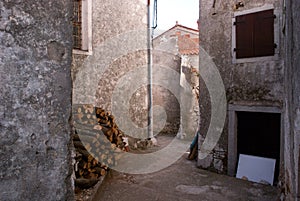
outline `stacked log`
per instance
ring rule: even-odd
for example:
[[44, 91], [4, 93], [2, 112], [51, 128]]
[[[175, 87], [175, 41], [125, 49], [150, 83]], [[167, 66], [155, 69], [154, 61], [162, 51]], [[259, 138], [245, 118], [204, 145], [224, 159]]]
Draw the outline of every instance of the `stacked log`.
[[[101, 176], [104, 176], [108, 170], [108, 166], [114, 165], [116, 161], [115, 155], [112, 150], [126, 150], [125, 144], [123, 141], [124, 133], [120, 131], [115, 122], [113, 115], [106, 111], [100, 108], [95, 108], [91, 105], [77, 105], [73, 107], [74, 124], [77, 130], [73, 138], [73, 142], [76, 154], [75, 161], [75, 174], [76, 178], [75, 182], [75, 186], [82, 189], [90, 188], [98, 182]], [[108, 141], [104, 139], [105, 137], [109, 140]]]
[[80, 140], [79, 136], [76, 133], [73, 138], [73, 141], [76, 153], [75, 161], [75, 174], [76, 178], [75, 182], [75, 186], [84, 189], [89, 188], [95, 185], [99, 179], [100, 177], [105, 175], [108, 168], [107, 166], [103, 165], [92, 156], [87, 150], [83, 144]]
[[102, 128], [100, 128], [110, 142], [114, 144], [119, 148], [124, 150], [125, 147], [124, 146], [123, 137], [125, 136], [123, 132], [120, 130], [115, 122], [115, 119], [113, 115], [103, 109], [99, 108], [95, 108], [96, 115], [98, 123], [101, 127]]

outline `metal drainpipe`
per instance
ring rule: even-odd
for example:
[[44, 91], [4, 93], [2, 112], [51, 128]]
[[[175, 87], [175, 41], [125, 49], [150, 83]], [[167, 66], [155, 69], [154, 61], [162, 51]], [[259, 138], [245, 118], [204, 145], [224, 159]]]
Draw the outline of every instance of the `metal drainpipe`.
[[[200, 106], [200, 92], [201, 94], [200, 87], [200, 83], [201, 85], [200, 79], [201, 75], [200, 74], [198, 79], [199, 83], [199, 100], [198, 104], [199, 112], [198, 127], [196, 135], [198, 135], [198, 148], [197, 153], [199, 157], [200, 153], [200, 146], [202, 145], [201, 136], [200, 138], [201, 132], [200, 134], [201, 123]], [[201, 39], [200, 34], [201, 18], [201, 14], [202, 10], [201, 11], [202, 0], [199, 0], [199, 13], [198, 22], [198, 26], [199, 36], [198, 34], [199, 40], [199, 53], [198, 57], [199, 57], [198, 65], [198, 69], [199, 75], [201, 71], [200, 62], [200, 53], [201, 55], [200, 43]], [[198, 165], [200, 160], [197, 156], [197, 163]]]
[[147, 40], [148, 38], [147, 45], [147, 49], [148, 67], [148, 78], [149, 82], [148, 89], [149, 102], [148, 121], [149, 126], [148, 129], [148, 139], [154, 139], [153, 130], [153, 103], [152, 84], [152, 28], [151, 23], [150, 0], [148, 0], [147, 7]]

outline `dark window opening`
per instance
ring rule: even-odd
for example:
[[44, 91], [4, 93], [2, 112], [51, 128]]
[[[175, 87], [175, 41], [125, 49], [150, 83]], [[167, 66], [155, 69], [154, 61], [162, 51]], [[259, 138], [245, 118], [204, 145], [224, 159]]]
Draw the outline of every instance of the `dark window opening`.
[[82, 11], [82, 0], [73, 0], [73, 48], [76, 49], [82, 49], [82, 15], [81, 17]]
[[272, 10], [268, 10], [249, 14], [237, 16], [234, 24], [236, 27], [236, 46], [235, 50], [237, 59], [242, 58], [246, 58], [268, 56], [274, 56], [276, 46], [274, 42], [274, 19], [275, 17], [273, 8]]
[[237, 155], [237, 159], [240, 154], [244, 154], [262, 157], [276, 159], [275, 171], [274, 176], [274, 185], [278, 182], [279, 171], [280, 165], [280, 141], [281, 119], [281, 115], [278, 113], [272, 113], [250, 112], [237, 112]]

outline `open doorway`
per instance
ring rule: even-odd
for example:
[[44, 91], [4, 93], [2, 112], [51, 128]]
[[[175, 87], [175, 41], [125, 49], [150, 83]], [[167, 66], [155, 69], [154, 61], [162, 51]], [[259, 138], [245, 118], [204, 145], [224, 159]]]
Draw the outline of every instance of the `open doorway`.
[[279, 172], [280, 150], [280, 136], [281, 124], [280, 126], [281, 119], [281, 115], [278, 113], [251, 112], [237, 112], [237, 157], [241, 154], [245, 154], [255, 156], [263, 157], [267, 158], [276, 159], [275, 171], [274, 178], [274, 184], [276, 184], [278, 180]]
[[281, 149], [282, 143], [281, 139], [282, 127], [282, 116], [281, 111], [278, 107], [251, 106], [229, 105], [228, 112], [229, 117], [228, 148], [228, 173], [231, 177], [236, 175], [239, 156], [241, 154], [274, 159], [276, 160], [274, 178], [274, 185], [277, 184], [280, 172], [281, 156]]

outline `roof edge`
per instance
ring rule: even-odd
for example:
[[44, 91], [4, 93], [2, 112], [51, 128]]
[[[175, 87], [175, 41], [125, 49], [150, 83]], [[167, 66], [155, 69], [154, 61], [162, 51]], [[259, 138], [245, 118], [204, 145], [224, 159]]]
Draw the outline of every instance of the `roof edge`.
[[199, 30], [195, 29], [185, 26], [181, 25], [176, 23], [174, 26], [167, 30], [158, 35], [154, 38], [153, 39], [157, 38], [171, 30], [177, 27], [179, 27], [193, 31], [198, 32], [199, 34]]

